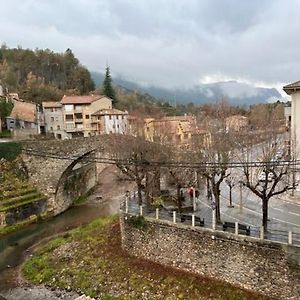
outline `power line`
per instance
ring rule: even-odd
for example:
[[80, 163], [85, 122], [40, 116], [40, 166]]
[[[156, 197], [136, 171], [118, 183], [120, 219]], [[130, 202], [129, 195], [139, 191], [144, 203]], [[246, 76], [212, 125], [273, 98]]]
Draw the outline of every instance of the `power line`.
[[[98, 157], [88, 158], [83, 155], [65, 155], [44, 151], [27, 148], [22, 148], [22, 151], [26, 154], [30, 156], [34, 156], [48, 158], [74, 161], [79, 159], [83, 159], [89, 162], [105, 163], [110, 164], [134, 165], [143, 166], [169, 167], [184, 168], [202, 169], [223, 168], [248, 168], [246, 167], [255, 168], [259, 168], [267, 166], [272, 167], [292, 167], [300, 166], [300, 160], [280, 160], [275, 162], [265, 161], [225, 162], [202, 162], [170, 161], [163, 161], [140, 159], [130, 159], [132, 158], [124, 159], [118, 158]], [[93, 150], [89, 152], [91, 154], [96, 150]]]

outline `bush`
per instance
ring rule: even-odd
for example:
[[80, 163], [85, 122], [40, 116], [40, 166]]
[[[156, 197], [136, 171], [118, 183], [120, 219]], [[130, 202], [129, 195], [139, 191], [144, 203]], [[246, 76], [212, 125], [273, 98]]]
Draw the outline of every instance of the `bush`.
[[152, 202], [151, 204], [155, 207], [157, 208], [161, 206], [162, 206], [163, 202], [163, 200], [162, 196], [155, 196], [157, 197], [153, 197]]
[[3, 158], [9, 161], [11, 161], [15, 159], [21, 152], [21, 150], [22, 148], [20, 143], [14, 142], [11, 142], [7, 143], [0, 143], [0, 159]]
[[127, 220], [126, 221], [127, 223], [133, 227], [137, 228], [138, 229], [142, 230], [146, 229], [147, 226], [146, 221], [144, 217], [145, 216], [129, 216]]

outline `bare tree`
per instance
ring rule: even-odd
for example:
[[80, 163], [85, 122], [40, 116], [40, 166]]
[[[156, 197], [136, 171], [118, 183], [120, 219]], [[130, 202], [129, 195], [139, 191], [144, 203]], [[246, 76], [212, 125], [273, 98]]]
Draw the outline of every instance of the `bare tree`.
[[220, 209], [220, 193], [221, 195], [220, 185], [229, 175], [228, 169], [233, 148], [234, 148], [234, 140], [231, 133], [226, 131], [226, 118], [230, 113], [230, 106], [224, 101], [223, 101], [215, 105], [213, 118], [211, 118], [208, 124], [201, 124], [210, 134], [210, 141], [201, 144], [194, 139], [192, 148], [195, 156], [195, 161], [202, 162], [205, 167], [203, 167], [198, 170], [201, 175], [207, 180], [207, 184], [210, 188], [214, 197], [216, 210], [216, 220], [219, 224], [221, 222]]
[[[279, 139], [273, 137], [256, 147], [247, 147], [243, 152], [243, 172], [244, 178], [242, 181], [244, 186], [245, 186], [262, 201], [262, 209], [263, 217], [262, 224], [267, 231], [268, 219], [268, 208], [269, 200], [274, 196], [282, 194], [288, 190], [293, 188], [293, 183], [290, 182], [289, 175], [291, 165], [290, 161], [286, 161], [282, 160], [284, 150]], [[252, 160], [260, 161], [254, 164]]]
[[235, 207], [232, 204], [232, 190], [234, 186], [235, 186], [237, 182], [236, 181], [236, 177], [229, 175], [231, 176], [228, 176], [225, 180], [225, 181], [229, 188], [229, 206], [227, 207], [231, 208]]
[[[159, 183], [160, 181], [160, 169], [161, 165], [168, 155], [167, 152], [167, 148], [160, 144], [146, 141], [140, 137], [124, 137], [120, 135], [115, 135], [115, 139], [110, 150], [116, 161], [116, 166], [130, 179], [136, 183], [138, 195], [138, 201], [141, 206], [142, 202], [142, 191], [145, 191], [149, 196], [150, 192], [154, 197], [159, 193], [160, 187]], [[151, 193], [150, 188], [151, 187], [156, 191]]]

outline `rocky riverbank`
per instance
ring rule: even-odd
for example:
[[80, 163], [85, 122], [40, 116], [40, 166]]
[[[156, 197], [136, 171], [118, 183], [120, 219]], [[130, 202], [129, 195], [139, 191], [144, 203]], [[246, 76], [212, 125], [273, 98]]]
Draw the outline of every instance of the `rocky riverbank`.
[[143, 260], [139, 260], [130, 256], [122, 250], [121, 245], [119, 222], [117, 216], [97, 220], [88, 225], [71, 231], [63, 236], [51, 241], [46, 245], [38, 249], [36, 253], [24, 264], [23, 273], [24, 277], [35, 284], [43, 284], [53, 289], [57, 288], [68, 291], [73, 291], [79, 294], [86, 294], [101, 299], [252, 299], [268, 299], [268, 298], [239, 289], [226, 283], [182, 272]]

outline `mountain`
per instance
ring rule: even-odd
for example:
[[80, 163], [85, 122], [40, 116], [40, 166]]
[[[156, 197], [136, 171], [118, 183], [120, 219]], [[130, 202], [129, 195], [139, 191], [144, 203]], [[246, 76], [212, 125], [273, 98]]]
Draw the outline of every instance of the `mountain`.
[[[252, 85], [235, 81], [218, 82], [214, 83], [198, 85], [190, 88], [178, 88], [173, 90], [154, 86], [145, 86], [117, 77], [113, 79], [114, 84], [131, 90], [135, 90], [141, 93], [145, 93], [173, 104], [185, 104], [189, 103], [200, 104], [211, 102], [215, 102], [220, 99], [225, 98], [232, 104], [237, 105], [248, 105], [271, 102], [282, 98], [279, 92], [274, 88], [266, 88], [256, 87]], [[97, 87], [101, 84], [105, 75], [97, 72], [91, 72], [91, 75]]]

